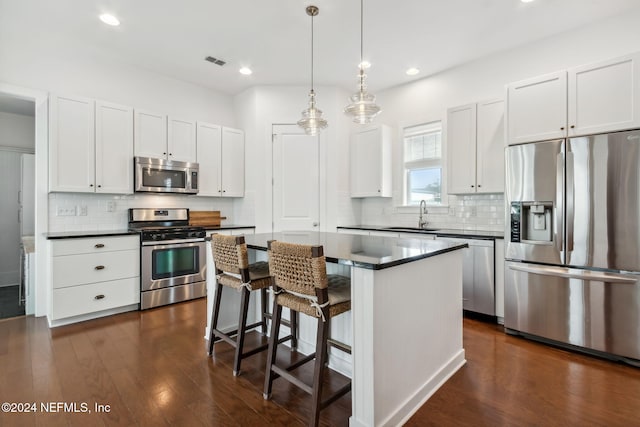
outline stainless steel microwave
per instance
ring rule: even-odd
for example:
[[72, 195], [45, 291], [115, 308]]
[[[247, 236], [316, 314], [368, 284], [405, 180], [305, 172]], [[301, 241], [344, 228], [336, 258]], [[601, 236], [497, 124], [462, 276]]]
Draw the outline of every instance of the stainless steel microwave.
[[198, 181], [199, 167], [198, 163], [192, 163], [161, 159], [156, 158], [138, 157], [134, 157], [134, 164], [135, 180], [134, 187], [136, 192], [174, 193], [189, 194], [198, 194]]

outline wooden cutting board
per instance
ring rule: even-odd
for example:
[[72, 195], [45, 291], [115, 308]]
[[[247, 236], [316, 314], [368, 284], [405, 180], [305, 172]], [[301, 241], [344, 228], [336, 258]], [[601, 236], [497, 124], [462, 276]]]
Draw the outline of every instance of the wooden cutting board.
[[226, 217], [222, 217], [219, 211], [189, 211], [189, 225], [195, 226], [214, 227], [219, 227], [221, 224], [221, 220], [227, 219]]

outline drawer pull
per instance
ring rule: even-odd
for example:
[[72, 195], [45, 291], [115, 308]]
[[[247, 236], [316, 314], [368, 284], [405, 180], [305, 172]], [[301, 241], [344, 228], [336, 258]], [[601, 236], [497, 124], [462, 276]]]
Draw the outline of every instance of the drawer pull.
[[105, 245], [101, 243], [97, 243], [99, 244], [95, 244], [95, 248], [104, 248]]
[[96, 300], [100, 300], [105, 298], [105, 295], [101, 294], [97, 295], [93, 298]]
[[99, 265], [95, 267], [95, 270], [101, 270], [105, 269], [105, 266], [101, 265]]

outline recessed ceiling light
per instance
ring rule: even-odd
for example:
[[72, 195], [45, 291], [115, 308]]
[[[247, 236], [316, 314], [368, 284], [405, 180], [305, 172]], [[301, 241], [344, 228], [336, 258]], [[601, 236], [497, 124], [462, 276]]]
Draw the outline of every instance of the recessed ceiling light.
[[252, 74], [252, 70], [250, 68], [246, 67], [243, 67], [239, 69], [239, 72], [244, 75], [250, 75]]
[[367, 69], [371, 67], [371, 63], [370, 63], [367, 61], [362, 61], [359, 65], [359, 67], [363, 69]]
[[119, 26], [120, 22], [118, 18], [113, 15], [104, 13], [106, 14], [100, 14], [99, 18], [102, 22], [108, 25], [113, 26]]
[[406, 70], [406, 74], [411, 76], [416, 75], [421, 71], [418, 68], [412, 67]]

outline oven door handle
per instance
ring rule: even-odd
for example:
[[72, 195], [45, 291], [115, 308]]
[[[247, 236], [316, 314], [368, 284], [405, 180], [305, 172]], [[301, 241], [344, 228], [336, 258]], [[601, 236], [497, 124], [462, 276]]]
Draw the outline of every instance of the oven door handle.
[[142, 242], [142, 246], [155, 246], [175, 244], [190, 243], [195, 243], [204, 242], [204, 238], [195, 238], [191, 239], [180, 239], [160, 241], [144, 241]]

